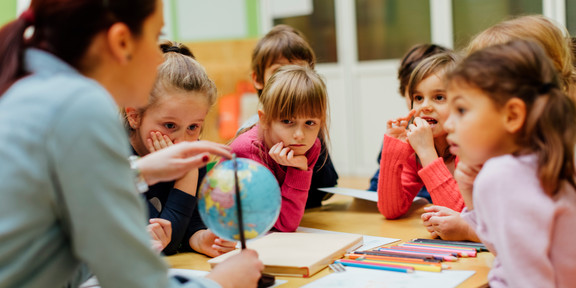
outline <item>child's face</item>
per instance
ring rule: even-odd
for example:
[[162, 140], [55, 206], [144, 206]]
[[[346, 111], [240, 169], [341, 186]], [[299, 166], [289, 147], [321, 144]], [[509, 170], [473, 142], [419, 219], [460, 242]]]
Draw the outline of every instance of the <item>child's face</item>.
[[266, 130], [266, 144], [269, 148], [277, 143], [282, 142], [284, 147], [288, 147], [294, 151], [294, 155], [303, 155], [311, 148], [318, 137], [321, 126], [321, 119], [317, 118], [296, 118], [292, 119], [278, 119], [271, 122]]
[[255, 88], [262, 91], [265, 85], [268, 81], [271, 76], [281, 67], [287, 65], [296, 65], [304, 67], [308, 67], [308, 62], [299, 59], [295, 59], [291, 61], [283, 57], [281, 57], [275, 60], [275, 61], [265, 68], [263, 78], [264, 83], [260, 83], [256, 81], [255, 75], [253, 75], [253, 79]]
[[455, 155], [459, 156], [461, 160], [472, 165], [477, 165], [482, 164], [489, 159], [506, 153], [507, 147], [509, 147], [511, 138], [507, 132], [504, 125], [505, 116], [501, 111], [483, 91], [472, 87], [459, 85], [455, 82], [448, 91], [450, 102], [450, 115], [445, 124], [445, 129], [448, 134], [447, 139], [450, 145], [450, 152]]
[[140, 124], [137, 130], [141, 140], [144, 144], [150, 137], [150, 132], [159, 132], [169, 137], [173, 143], [188, 141], [197, 141], [199, 137], [201, 129], [210, 107], [205, 95], [195, 92], [172, 91], [167, 95], [163, 95], [159, 101], [154, 105], [148, 108], [140, 120]]
[[413, 109], [417, 110], [415, 117], [419, 117], [428, 122], [432, 128], [432, 132], [434, 137], [445, 135], [446, 133], [443, 127], [444, 123], [448, 117], [449, 111], [445, 87], [444, 86], [443, 81], [437, 74], [432, 74], [424, 79], [417, 85], [413, 95]]

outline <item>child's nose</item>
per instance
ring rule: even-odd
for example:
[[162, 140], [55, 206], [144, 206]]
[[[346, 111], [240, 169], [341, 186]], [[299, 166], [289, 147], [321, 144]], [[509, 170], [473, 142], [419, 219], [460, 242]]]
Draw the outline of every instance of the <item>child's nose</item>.
[[294, 132], [294, 138], [298, 140], [302, 139], [304, 135], [302, 128], [296, 128], [296, 130]]

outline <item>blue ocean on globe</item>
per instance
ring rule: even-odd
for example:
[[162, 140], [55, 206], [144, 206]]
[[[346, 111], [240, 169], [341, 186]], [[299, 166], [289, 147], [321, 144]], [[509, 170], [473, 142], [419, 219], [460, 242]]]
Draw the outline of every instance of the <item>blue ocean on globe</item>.
[[[238, 172], [244, 229], [246, 239], [252, 239], [263, 235], [271, 229], [277, 220], [280, 211], [281, 201], [280, 187], [274, 175], [263, 165], [255, 161], [244, 158], [237, 158]], [[236, 241], [240, 240], [237, 209], [235, 198], [233, 160], [228, 160], [217, 165], [208, 172], [201, 184], [198, 194], [198, 205], [199, 213], [207, 227], [211, 229], [215, 235], [228, 240]]]

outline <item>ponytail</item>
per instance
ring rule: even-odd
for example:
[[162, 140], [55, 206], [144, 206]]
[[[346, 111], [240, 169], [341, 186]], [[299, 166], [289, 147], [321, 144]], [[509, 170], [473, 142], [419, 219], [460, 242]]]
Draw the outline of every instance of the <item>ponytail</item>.
[[576, 143], [576, 107], [573, 101], [563, 93], [560, 87], [549, 84], [544, 84], [541, 89], [540, 94], [535, 100], [530, 110], [527, 118], [523, 135], [520, 140], [523, 147], [531, 147], [531, 151], [537, 151], [538, 155], [538, 177], [544, 190], [549, 195], [553, 196], [562, 187], [559, 187], [561, 180], [565, 180], [576, 188], [574, 160], [574, 143]]
[[2, 69], [0, 69], [0, 96], [18, 79], [26, 75], [23, 65], [23, 57], [24, 49], [26, 45], [24, 37], [24, 31], [33, 23], [30, 10], [28, 10], [17, 19], [3, 26], [0, 30], [0, 62], [2, 65]]

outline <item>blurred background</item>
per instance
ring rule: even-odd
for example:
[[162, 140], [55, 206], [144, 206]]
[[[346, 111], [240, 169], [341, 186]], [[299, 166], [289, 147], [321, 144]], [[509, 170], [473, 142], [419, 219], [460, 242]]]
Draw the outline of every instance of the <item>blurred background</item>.
[[[208, 116], [203, 138], [223, 143], [228, 142], [243, 119], [255, 113], [257, 100], [252, 88], [250, 73], [251, 52], [258, 39], [276, 24], [288, 24], [302, 31], [317, 54], [318, 62], [317, 69], [327, 82], [331, 116], [330, 131], [332, 160], [341, 177], [365, 179], [368, 188], [368, 179], [377, 169], [376, 160], [384, 134], [386, 120], [404, 115], [408, 112], [403, 99], [399, 96], [396, 75], [400, 59], [411, 46], [421, 43], [433, 43], [456, 49], [463, 48], [473, 36], [489, 26], [516, 15], [542, 14], [565, 26], [572, 35], [576, 35], [576, 0], [208, 0], [164, 0], [166, 24], [163, 38], [182, 42], [188, 45], [215, 82], [219, 91], [219, 100]], [[13, 20], [28, 6], [29, 0], [1, 0], [0, 5], [0, 25]]]

